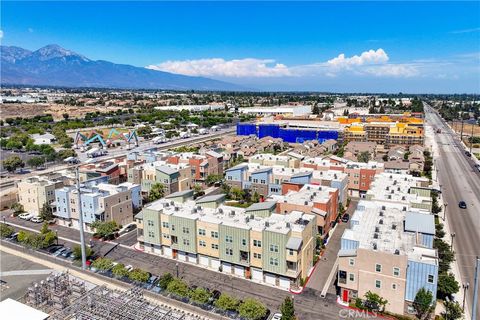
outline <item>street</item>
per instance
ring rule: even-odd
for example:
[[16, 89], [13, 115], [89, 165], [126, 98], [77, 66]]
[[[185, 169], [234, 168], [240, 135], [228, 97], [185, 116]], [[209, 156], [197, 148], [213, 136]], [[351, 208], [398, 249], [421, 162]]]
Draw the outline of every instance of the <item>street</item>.
[[[441, 129], [442, 133], [434, 135], [439, 148], [439, 157], [435, 158], [443, 199], [447, 203], [446, 214], [452, 230], [455, 234], [454, 243], [455, 256], [459, 267], [463, 283], [469, 283], [471, 288], [467, 292], [467, 298], [470, 309], [472, 305], [475, 264], [475, 258], [480, 255], [480, 173], [473, 167], [474, 161], [466, 156], [459, 139], [434, 110], [426, 106], [426, 118], [429, 125]], [[463, 200], [467, 203], [467, 209], [460, 209], [458, 203]], [[480, 313], [477, 313], [477, 319], [480, 319]]]

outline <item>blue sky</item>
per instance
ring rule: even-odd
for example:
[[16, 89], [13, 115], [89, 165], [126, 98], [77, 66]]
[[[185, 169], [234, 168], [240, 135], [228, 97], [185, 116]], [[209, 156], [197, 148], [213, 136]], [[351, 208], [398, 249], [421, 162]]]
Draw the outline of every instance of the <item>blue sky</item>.
[[1, 16], [2, 44], [19, 46], [32, 50], [54, 43], [92, 58], [190, 75], [199, 75], [228, 81], [259, 89], [272, 90], [309, 90], [347, 92], [480, 92], [480, 2], [259, 2], [103, 2], [1, 2]]

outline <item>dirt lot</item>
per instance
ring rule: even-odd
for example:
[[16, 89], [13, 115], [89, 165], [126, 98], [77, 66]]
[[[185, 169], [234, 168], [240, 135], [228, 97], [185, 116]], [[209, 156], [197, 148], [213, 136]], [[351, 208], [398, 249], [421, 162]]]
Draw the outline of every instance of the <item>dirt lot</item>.
[[83, 117], [86, 113], [99, 111], [104, 112], [114, 111], [120, 108], [118, 107], [92, 106], [70, 106], [59, 104], [10, 104], [6, 103], [1, 105], [0, 112], [0, 118], [2, 119], [20, 117], [32, 117], [39, 115], [51, 114], [55, 120], [59, 120], [63, 119], [63, 114], [65, 113], [69, 114], [70, 118]]

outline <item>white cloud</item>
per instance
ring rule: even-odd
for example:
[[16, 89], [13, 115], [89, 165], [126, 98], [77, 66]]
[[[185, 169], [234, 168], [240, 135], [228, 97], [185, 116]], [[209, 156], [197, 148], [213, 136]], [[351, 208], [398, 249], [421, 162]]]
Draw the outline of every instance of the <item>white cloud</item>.
[[403, 64], [384, 64], [386, 65], [381, 65], [368, 67], [364, 68], [364, 72], [380, 77], [411, 77], [419, 75], [419, 70], [415, 65]]
[[221, 58], [214, 58], [210, 59], [187, 60], [181, 61], [168, 61], [155, 65], [150, 65], [146, 68], [192, 76], [207, 76], [230, 77], [236, 78], [243, 77], [274, 77], [291, 76], [293, 75], [289, 68], [283, 64], [277, 63], [272, 59], [258, 59], [250, 58], [229, 60], [225, 60]]
[[4, 34], [3, 30], [0, 30], [0, 39], [2, 39], [3, 38]]
[[349, 57], [345, 57], [345, 54], [340, 54], [336, 57], [332, 59], [327, 61], [327, 64], [335, 68], [350, 68], [354, 66], [360, 66], [368, 64], [379, 64], [388, 62], [389, 58], [385, 51], [381, 49], [365, 51], [359, 55], [361, 56], [356, 55]]
[[471, 32], [480, 32], [480, 27], [476, 27], [478, 28], [465, 29], [461, 30], [457, 30], [449, 32], [449, 33], [454, 34], [473, 33]]

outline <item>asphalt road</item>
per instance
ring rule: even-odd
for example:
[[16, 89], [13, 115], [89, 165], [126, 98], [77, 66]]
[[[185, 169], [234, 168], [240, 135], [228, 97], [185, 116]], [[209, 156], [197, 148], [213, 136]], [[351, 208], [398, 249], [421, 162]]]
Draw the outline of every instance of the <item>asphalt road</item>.
[[[470, 283], [470, 290], [466, 291], [470, 307], [472, 306], [475, 265], [475, 257], [480, 255], [480, 174], [474, 166], [474, 161], [465, 155], [460, 140], [437, 113], [427, 106], [426, 111], [427, 124], [440, 129], [442, 133], [434, 135], [439, 148], [440, 157], [435, 159], [444, 200], [447, 204], [447, 217], [450, 227], [455, 234], [454, 243], [455, 253], [463, 283]], [[467, 203], [467, 209], [460, 209], [458, 203], [462, 200]], [[477, 313], [477, 319], [480, 319], [480, 313]]]

